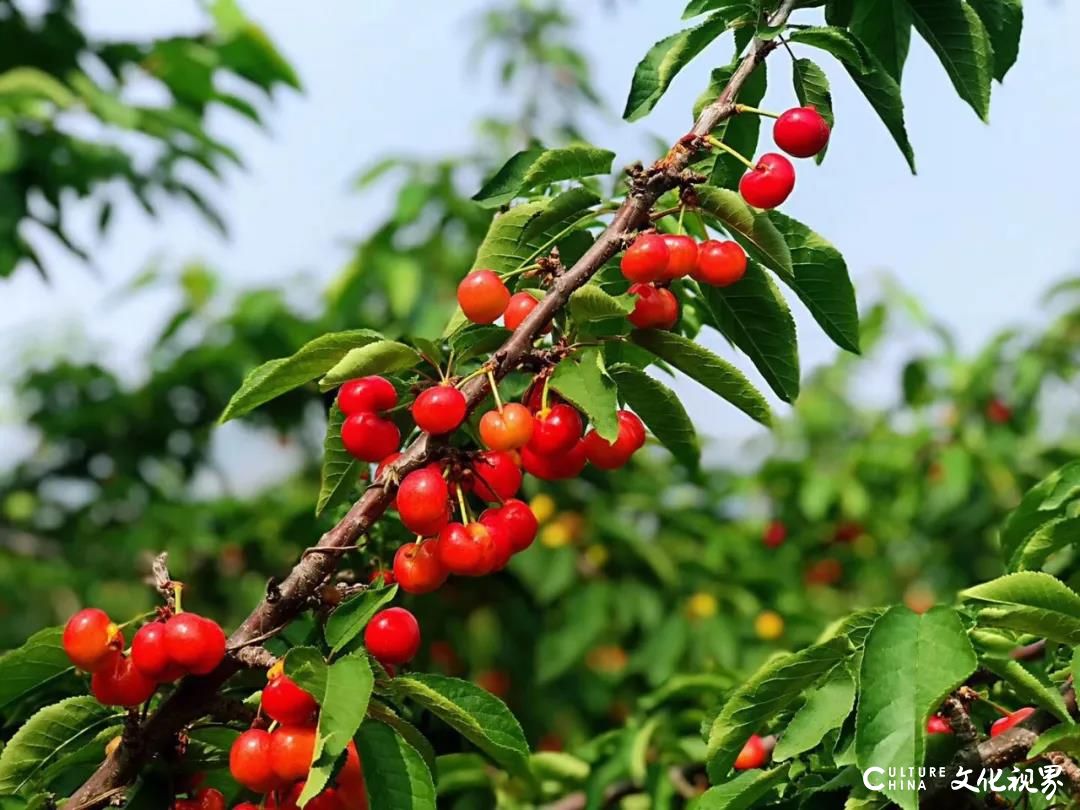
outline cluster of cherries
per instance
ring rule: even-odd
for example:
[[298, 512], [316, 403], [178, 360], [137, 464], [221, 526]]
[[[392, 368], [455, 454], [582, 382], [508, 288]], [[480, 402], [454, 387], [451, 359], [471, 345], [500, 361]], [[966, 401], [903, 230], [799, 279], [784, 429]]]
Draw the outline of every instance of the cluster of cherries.
[[[747, 203], [758, 208], [769, 209], [776, 208], [786, 200], [794, 188], [796, 177], [793, 165], [786, 157], [777, 153], [766, 153], [760, 157], [751, 170], [744, 174], [739, 183], [740, 194]], [[796, 158], [809, 158], [817, 155], [827, 146], [830, 135], [829, 125], [813, 106], [790, 109], [776, 118], [773, 131], [774, 141], [781, 150]]]
[[91, 693], [104, 705], [130, 707], [140, 705], [149, 699], [159, 684], [172, 682], [187, 674], [204, 675], [215, 669], [225, 656], [226, 640], [221, 627], [214, 621], [190, 612], [170, 614], [141, 627], [134, 637], [128, 654], [124, 654], [124, 634], [103, 610], [88, 608], [77, 612], [66, 624], [62, 638], [62, 645], [72, 665], [91, 674]]

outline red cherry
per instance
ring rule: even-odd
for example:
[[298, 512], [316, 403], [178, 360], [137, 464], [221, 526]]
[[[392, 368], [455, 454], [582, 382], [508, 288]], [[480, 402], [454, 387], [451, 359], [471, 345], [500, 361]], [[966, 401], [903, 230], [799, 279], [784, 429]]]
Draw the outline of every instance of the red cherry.
[[82, 670], [92, 672], [109, 662], [112, 653], [123, 648], [124, 644], [123, 634], [103, 610], [88, 607], [76, 613], [67, 622], [62, 637], [62, 646], [72, 664]]
[[408, 543], [401, 546], [395, 554], [393, 570], [396, 581], [404, 591], [414, 594], [422, 594], [434, 591], [444, 583], [448, 573], [439, 561], [436, 554], [437, 542], [431, 539], [416, 543]]
[[350, 741], [346, 753], [346, 760], [337, 778], [337, 788], [343, 804], [342, 810], [367, 810], [368, 804], [362, 766], [355, 744]]
[[[515, 331], [538, 304], [540, 302], [531, 294], [525, 291], [516, 293], [511, 297], [503, 316], [505, 328]], [[541, 330], [541, 334], [548, 334], [552, 329], [550, 322]]]
[[627, 249], [622, 258], [620, 266], [623, 275], [631, 282], [649, 282], [663, 279], [667, 274], [670, 255], [668, 244], [660, 234], [652, 233], [639, 235]]
[[486, 538], [485, 548], [490, 551], [487, 562], [487, 573], [502, 570], [516, 551], [509, 533], [501, 522], [490, 522], [486, 523], [479, 521], [469, 525], [470, 531], [476, 536]]
[[791, 163], [783, 156], [776, 153], [768, 153], [760, 157], [754, 170], [743, 175], [739, 186], [740, 192], [746, 202], [753, 206], [764, 209], [774, 208], [782, 204], [789, 196], [795, 185], [795, 172]]
[[522, 551], [529, 547], [535, 539], [538, 529], [538, 521], [532, 510], [522, 500], [512, 499], [505, 502], [501, 507], [485, 510], [480, 517], [480, 522], [486, 525], [500, 527], [505, 534], [514, 553]]
[[311, 723], [319, 707], [313, 696], [286, 675], [282, 674], [270, 680], [262, 691], [261, 704], [263, 711], [272, 719], [283, 725], [294, 725], [299, 726]]
[[519, 491], [522, 481], [522, 473], [515, 456], [509, 452], [486, 451], [479, 454], [473, 463], [472, 470], [471, 491], [481, 499], [488, 502], [501, 502], [513, 497]]
[[534, 453], [527, 447], [522, 450], [522, 462], [526, 471], [543, 480], [563, 480], [576, 477], [582, 472], [587, 461], [587, 454], [584, 441], [580, 439], [571, 449], [561, 454], [550, 456], [545, 456]]
[[400, 431], [394, 423], [373, 413], [364, 412], [351, 415], [344, 420], [341, 430], [341, 439], [346, 451], [356, 458], [367, 462], [378, 462], [397, 450], [400, 445]]
[[645, 431], [644, 426], [636, 415], [628, 411], [618, 411], [618, 433], [615, 442], [610, 443], [599, 435], [594, 429], [587, 434], [584, 440], [586, 452], [589, 462], [600, 469], [611, 470], [624, 466], [635, 451], [643, 445]]
[[395, 451], [384, 457], [378, 464], [376, 468], [375, 475], [373, 480], [378, 481], [381, 479], [387, 467], [395, 462], [403, 454], [399, 451]]
[[372, 375], [348, 381], [342, 384], [337, 394], [337, 403], [342, 412], [348, 415], [364, 413], [376, 413], [391, 409], [397, 404], [397, 393], [392, 383], [380, 376]]
[[395, 665], [405, 664], [415, 656], [419, 648], [421, 639], [419, 625], [413, 614], [404, 608], [392, 607], [381, 611], [374, 616], [365, 628], [364, 637], [365, 645], [370, 653], [380, 662]]
[[775, 122], [773, 132], [775, 142], [782, 150], [795, 157], [804, 158], [815, 156], [825, 148], [830, 136], [830, 127], [814, 107], [801, 107], [791, 109], [782, 114]]
[[233, 810], [260, 810], [259, 806], [251, 802], [242, 802], [236, 805]]
[[771, 548], [776, 548], [782, 545], [785, 541], [787, 537], [787, 527], [781, 520], [773, 520], [767, 526], [763, 535], [763, 542], [766, 547]]
[[484, 569], [485, 559], [485, 550], [472, 534], [467, 530], [465, 525], [459, 522], [453, 522], [444, 527], [437, 540], [436, 553], [442, 566], [451, 573], [466, 576], [472, 576], [486, 573]]
[[281, 781], [288, 782], [296, 781], [306, 777], [311, 766], [316, 739], [316, 730], [311, 727], [279, 726], [271, 735], [269, 758], [272, 771]]
[[388, 587], [397, 583], [392, 569], [380, 568], [371, 572], [368, 581], [373, 587]]
[[153, 694], [157, 685], [154, 680], [143, 675], [133, 664], [130, 658], [114, 650], [91, 676], [91, 692], [98, 701], [105, 705], [130, 707], [139, 705], [147, 701]]
[[951, 726], [947, 720], [939, 715], [934, 714], [928, 718], [926, 730], [927, 734], [953, 734]]
[[985, 409], [986, 418], [992, 423], [997, 424], [1007, 424], [1012, 418], [1013, 413], [1011, 408], [1001, 400], [995, 397], [988, 402]]
[[1032, 707], [1025, 707], [1010, 713], [999, 719], [992, 724], [990, 731], [990, 737], [993, 738], [1007, 731], [1013, 727], [1029, 718], [1036, 710]]
[[269, 732], [259, 729], [251, 729], [241, 734], [234, 742], [230, 750], [229, 766], [232, 777], [240, 784], [249, 789], [261, 793], [267, 793], [281, 784], [270, 762], [271, 740], [272, 736]]
[[503, 406], [501, 410], [492, 410], [484, 414], [479, 423], [479, 430], [482, 441], [490, 450], [503, 451], [519, 449], [529, 442], [534, 430], [534, 421], [532, 413], [523, 405], [516, 403], [510, 403]]
[[744, 770], [758, 768], [765, 764], [768, 758], [768, 753], [761, 737], [755, 734], [748, 739], [735, 761], [734, 766], [735, 770]]
[[638, 283], [630, 286], [629, 293], [637, 297], [634, 309], [628, 317], [632, 325], [640, 329], [652, 328], [671, 329], [678, 320], [679, 311], [677, 299], [669, 289], [657, 288], [649, 284]]
[[147, 624], [140, 628], [133, 638], [131, 649], [131, 658], [134, 665], [142, 674], [158, 683], [165, 683], [174, 681], [185, 674], [185, 669], [172, 660], [169, 654], [164, 622], [156, 621]]
[[695, 270], [692, 275], [697, 281], [720, 287], [727, 287], [739, 281], [745, 274], [747, 267], [747, 256], [741, 246], [732, 241], [709, 240], [701, 245]]
[[447, 434], [457, 429], [467, 416], [467, 401], [461, 391], [449, 385], [440, 384], [427, 389], [419, 394], [413, 404], [411, 410], [414, 420], [420, 429], [434, 435]]
[[692, 237], [685, 235], [664, 234], [663, 238], [669, 253], [669, 257], [664, 278], [668, 280], [672, 280], [692, 274], [697, 264], [699, 251], [699, 246]]
[[402, 481], [397, 494], [397, 506], [402, 521], [409, 530], [418, 535], [429, 535], [438, 532], [447, 521], [450, 493], [446, 482], [441, 474], [435, 470], [426, 467], [409, 473]]
[[[339, 791], [334, 788], [327, 788], [306, 804], [304, 810], [367, 810], [366, 794], [362, 803], [345, 804]], [[266, 798], [266, 810], [299, 810], [299, 798], [306, 784], [305, 780], [294, 785], [278, 797], [271, 795]]]
[[195, 674], [204, 675], [215, 669], [225, 656], [226, 640], [224, 633], [216, 622], [192, 613], [180, 613], [169, 619], [165, 625], [165, 641], [171, 660]]
[[460, 283], [457, 289], [457, 300], [465, 316], [475, 324], [490, 324], [499, 318], [506, 309], [511, 297], [509, 290], [499, 276], [491, 270], [482, 269], [470, 272]]
[[556, 404], [548, 409], [546, 413], [542, 411], [536, 417], [532, 436], [527, 446], [533, 452], [542, 455], [557, 455], [569, 450], [581, 438], [584, 428], [580, 413], [570, 404]]

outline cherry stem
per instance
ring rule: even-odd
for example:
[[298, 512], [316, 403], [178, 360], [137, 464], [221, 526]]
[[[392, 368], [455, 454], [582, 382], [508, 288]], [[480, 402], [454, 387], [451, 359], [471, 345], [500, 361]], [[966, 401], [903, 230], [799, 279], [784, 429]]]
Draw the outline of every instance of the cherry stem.
[[737, 114], [748, 113], [776, 119], [780, 117], [780, 115], [776, 113], [747, 105], [737, 104], [735, 108]]
[[487, 367], [482, 366], [458, 380], [456, 387], [460, 389], [460, 388], [473, 379], [477, 377], [490, 372]]
[[679, 209], [679, 215], [677, 223], [677, 232], [680, 236], [684, 234], [684, 226], [683, 221], [686, 208], [685, 204], [680, 204]]
[[173, 582], [174, 600], [174, 613], [178, 614], [183, 612], [182, 605], [182, 598], [183, 584], [179, 582]]
[[503, 404], [498, 389], [497, 382], [492, 371], [488, 368], [487, 375], [492, 393], [498, 412], [501, 414], [503, 410]]
[[1004, 717], [1010, 716], [1013, 712], [986, 698], [982, 698], [980, 699]]
[[512, 270], [500, 274], [500, 278], [505, 280], [530, 271], [533, 270], [539, 269], [540, 265], [534, 262], [534, 263], [516, 268]]
[[739, 152], [732, 147], [712, 136], [708, 136], [706, 140], [712, 146], [728, 153], [737, 159], [746, 166], [751, 171], [756, 171], [756, 167], [752, 162]]
[[457, 497], [461, 513], [462, 522], [468, 524], [471, 520], [470, 515], [465, 497], [464, 496], [463, 488], [459, 485], [456, 486]]
[[417, 534], [414, 541], [415, 544], [420, 544], [423, 540], [424, 539], [423, 535], [419, 534]]
[[541, 413], [546, 415], [548, 411], [549, 389], [550, 377], [546, 377], [542, 391], [541, 404]]

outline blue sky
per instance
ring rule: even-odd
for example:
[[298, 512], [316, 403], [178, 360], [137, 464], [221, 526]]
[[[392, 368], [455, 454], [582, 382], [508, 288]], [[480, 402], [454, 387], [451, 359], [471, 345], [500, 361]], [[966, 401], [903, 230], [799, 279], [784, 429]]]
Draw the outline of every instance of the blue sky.
[[[348, 188], [358, 168], [391, 151], [436, 155], [465, 148], [474, 140], [473, 122], [506, 102], [489, 76], [467, 70], [468, 21], [488, 1], [416, 2], [325, 0], [317, 4], [264, 0], [246, 5], [297, 68], [305, 84], [304, 94], [282, 94], [270, 113], [268, 134], [223, 114], [214, 125], [247, 159], [248, 171], [232, 173], [214, 196], [232, 226], [232, 240], [222, 241], [193, 214], [177, 206], [155, 223], [132, 207], [117, 212], [114, 230], [96, 252], [101, 277], [59, 251], [47, 251], [55, 281], [47, 288], [29, 271], [0, 282], [0, 340], [22, 355], [46, 356], [57, 351], [104, 357], [133, 376], [142, 373], [131, 361], [169, 306], [166, 296], [118, 309], [110, 294], [160, 256], [174, 266], [189, 258], [205, 259], [239, 285], [287, 281], [303, 271], [328, 279], [347, 257], [346, 244], [379, 220], [390, 202], [385, 193], [358, 198]], [[940, 66], [921, 41], [914, 43], [904, 82], [908, 126], [920, 172], [912, 178], [888, 134], [839, 67], [823, 54], [817, 58], [831, 77], [838, 123], [825, 165], [801, 161], [797, 190], [784, 210], [814, 227], [842, 250], [863, 300], [871, 296], [882, 271], [892, 273], [971, 347], [1005, 323], [1038, 321], [1040, 295], [1050, 283], [1076, 270], [1080, 253], [1080, 231], [1075, 224], [1075, 191], [1080, 175], [1073, 153], [1080, 120], [1074, 87], [1080, 59], [1061, 33], [1080, 29], [1080, 5], [1029, 0], [1020, 59], [1003, 86], [995, 87], [989, 127], [958, 99]], [[728, 60], [731, 41], [723, 39], [680, 76], [652, 115], [630, 126], [618, 119], [635, 63], [654, 41], [678, 28], [678, 4], [639, 0], [614, 4], [580, 0], [579, 43], [592, 59], [596, 84], [612, 112], [587, 121], [591, 140], [618, 152], [617, 166], [651, 154], [651, 135], [669, 141], [688, 128], [690, 108], [712, 67]], [[83, 4], [87, 24], [94, 33], [139, 35], [197, 28], [202, 18], [194, 3], [147, 4], [125, 2]], [[756, 431], [740, 413], [718, 410], [687, 383], [688, 406], [703, 432], [719, 436], [747, 436]], [[797, 314], [805, 369], [832, 359], [834, 350], [801, 309]], [[775, 55], [766, 107], [794, 106], [786, 59]], [[0, 423], [18, 418], [0, 406]]]

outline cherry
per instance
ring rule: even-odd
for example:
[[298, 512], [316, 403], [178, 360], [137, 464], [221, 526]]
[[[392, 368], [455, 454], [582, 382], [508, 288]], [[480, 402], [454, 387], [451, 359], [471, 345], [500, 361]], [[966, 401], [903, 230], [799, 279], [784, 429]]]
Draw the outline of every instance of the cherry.
[[[334, 788], [326, 788], [306, 804], [304, 810], [367, 810], [367, 800], [365, 795], [362, 802], [346, 803], [339, 791]], [[307, 781], [292, 786], [280, 799], [270, 796], [266, 799], [266, 810], [299, 810], [299, 799]]]
[[[503, 316], [505, 328], [515, 331], [540, 302], [531, 294], [523, 291], [515, 294], [511, 297]], [[540, 333], [545, 334], [551, 331], [551, 325], [549, 322]]]
[[990, 737], [993, 738], [1007, 731], [1028, 718], [1035, 712], [1035, 708], [1031, 707], [1024, 707], [1008, 714], [993, 723], [990, 730]]
[[405, 476], [399, 487], [396, 498], [398, 510], [402, 521], [409, 530], [418, 535], [431, 535], [436, 533], [448, 522], [449, 510], [449, 489], [443, 476], [435, 469], [426, 467], [414, 471]]
[[934, 714], [928, 718], [926, 730], [927, 734], [953, 734], [951, 726], [947, 720], [939, 715]]
[[311, 723], [319, 707], [313, 696], [286, 675], [282, 674], [269, 680], [262, 693], [261, 704], [263, 711], [273, 720], [283, 725], [306, 725]]
[[486, 535], [480, 536], [469, 528], [476, 524], [465, 525], [454, 521], [442, 529], [437, 540], [436, 551], [439, 561], [445, 569], [454, 574], [468, 576], [482, 575], [488, 572], [487, 562], [495, 555], [484, 546], [490, 544], [490, 538]]
[[992, 423], [997, 424], [1007, 424], [1012, 418], [1013, 413], [1011, 408], [1001, 400], [995, 397], [988, 402], [985, 409], [986, 418]]
[[519, 449], [529, 442], [534, 430], [534, 420], [531, 412], [523, 405], [516, 403], [505, 404], [500, 410], [492, 410], [484, 414], [479, 423], [480, 436], [484, 444], [491, 450], [504, 451]]
[[269, 792], [281, 784], [270, 762], [271, 740], [272, 736], [269, 732], [259, 729], [250, 729], [237, 737], [230, 749], [229, 766], [232, 777], [240, 784], [253, 791], [261, 793]]
[[618, 411], [618, 433], [615, 442], [609, 442], [601, 437], [594, 428], [586, 435], [584, 441], [587, 458], [596, 467], [606, 470], [612, 470], [624, 466], [632, 455], [645, 443], [645, 429], [640, 419], [634, 414], [628, 411]]
[[395, 554], [393, 570], [396, 581], [404, 591], [414, 594], [422, 594], [434, 591], [444, 583], [448, 573], [438, 559], [436, 552], [437, 544], [435, 540], [430, 539], [417, 543], [408, 543], [401, 546]]
[[763, 535], [763, 544], [769, 548], [776, 548], [782, 545], [785, 541], [787, 537], [787, 527], [781, 520], [773, 520], [767, 525]]
[[727, 287], [739, 281], [745, 274], [747, 267], [747, 257], [742, 247], [733, 241], [709, 240], [701, 245], [695, 270], [691, 275], [700, 282], [720, 287]]
[[457, 289], [457, 300], [465, 316], [475, 324], [490, 324], [499, 318], [506, 309], [511, 297], [509, 290], [499, 276], [491, 270], [482, 269], [470, 272], [460, 283]]
[[550, 456], [536, 454], [527, 447], [522, 450], [522, 462], [526, 471], [543, 480], [563, 480], [576, 477], [582, 472], [587, 461], [587, 454], [584, 441], [580, 439], [571, 449], [561, 454]]
[[380, 376], [372, 375], [348, 381], [342, 384], [337, 395], [337, 403], [342, 412], [349, 415], [364, 413], [376, 413], [391, 409], [397, 404], [397, 393], [392, 383]]
[[668, 245], [664, 237], [655, 233], [639, 235], [627, 249], [621, 259], [620, 268], [623, 275], [631, 282], [649, 282], [663, 279], [667, 274], [670, 255]]
[[699, 246], [692, 237], [685, 235], [664, 234], [663, 238], [668, 248], [669, 258], [664, 279], [672, 280], [692, 274], [697, 264], [699, 252]]
[[[192, 799], [177, 799], [173, 805], [173, 810], [226, 810], [226, 802], [223, 794], [218, 790], [211, 788], [205, 788], [195, 793]], [[238, 805], [237, 810], [244, 806]]]
[[489, 526], [498, 526], [505, 534], [514, 553], [522, 551], [530, 546], [535, 539], [538, 529], [538, 520], [530, 507], [522, 501], [517, 499], [512, 499], [505, 502], [501, 507], [485, 510], [480, 517], [480, 522]]
[[657, 288], [649, 284], [637, 283], [629, 287], [629, 293], [637, 297], [634, 309], [628, 317], [632, 325], [641, 329], [653, 328], [664, 329], [671, 329], [678, 320], [679, 311], [677, 299], [669, 289]]
[[62, 647], [73, 665], [87, 672], [93, 672], [109, 661], [112, 653], [123, 648], [124, 644], [123, 634], [104, 611], [94, 608], [87, 608], [76, 613], [68, 621], [62, 634]]
[[542, 455], [557, 455], [569, 450], [581, 438], [584, 428], [580, 413], [572, 405], [560, 403], [548, 408], [546, 412], [541, 410], [536, 417], [532, 436], [527, 446], [533, 452]]
[[105, 705], [130, 707], [139, 705], [147, 701], [155, 691], [157, 685], [154, 680], [145, 676], [135, 667], [130, 658], [117, 651], [112, 651], [104, 663], [95, 670], [91, 678], [91, 692], [98, 701]]
[[782, 155], [775, 153], [767, 153], [759, 158], [754, 170], [743, 175], [739, 185], [740, 192], [746, 202], [753, 206], [764, 209], [774, 208], [782, 204], [789, 196], [795, 185], [795, 174], [793, 165]]
[[367, 810], [368, 804], [361, 762], [354, 742], [350, 741], [346, 750], [346, 759], [338, 776], [337, 783], [338, 791], [344, 805], [343, 810]]
[[501, 502], [513, 497], [519, 491], [522, 481], [522, 473], [515, 456], [509, 452], [486, 451], [479, 454], [473, 463], [472, 470], [471, 491], [482, 500], [489, 502]]
[[388, 587], [396, 584], [396, 579], [392, 569], [379, 568], [372, 571], [368, 580], [369, 584], [375, 587]]
[[748, 739], [735, 761], [734, 770], [744, 770], [758, 768], [765, 764], [768, 757], [768, 753], [761, 737], [755, 734]]
[[413, 403], [411, 410], [415, 422], [420, 429], [434, 435], [442, 435], [456, 430], [464, 420], [467, 414], [467, 401], [461, 391], [449, 385], [441, 384], [422, 391]]
[[827, 145], [830, 135], [829, 125], [813, 106], [792, 108], [784, 113], [774, 123], [773, 135], [775, 142], [782, 150], [795, 157], [802, 158], [813, 157], [822, 151]]
[[192, 613], [185, 612], [174, 616], [165, 623], [165, 640], [171, 660], [196, 675], [204, 675], [215, 669], [225, 656], [226, 638], [220, 626], [215, 622]]
[[481, 521], [469, 525], [478, 536], [487, 536], [486, 549], [490, 549], [490, 557], [485, 561], [488, 565], [488, 572], [503, 570], [515, 552], [514, 544], [506, 528], [499, 522], [491, 522], [485, 523]]
[[364, 637], [365, 645], [370, 653], [380, 662], [395, 665], [405, 664], [415, 656], [420, 646], [420, 628], [413, 614], [404, 608], [392, 607], [381, 611], [374, 616], [365, 628]]
[[394, 423], [373, 413], [364, 412], [350, 415], [344, 421], [341, 428], [341, 439], [346, 451], [356, 458], [367, 462], [379, 462], [397, 450], [400, 445], [400, 431]]
[[164, 622], [157, 621], [146, 624], [138, 630], [133, 638], [130, 655], [134, 665], [142, 674], [158, 683], [165, 683], [174, 681], [185, 674], [185, 669], [172, 660], [167, 643]]
[[311, 766], [316, 739], [316, 730], [311, 727], [281, 726], [271, 733], [269, 760], [273, 772], [281, 781], [288, 782], [296, 781], [306, 777]]

